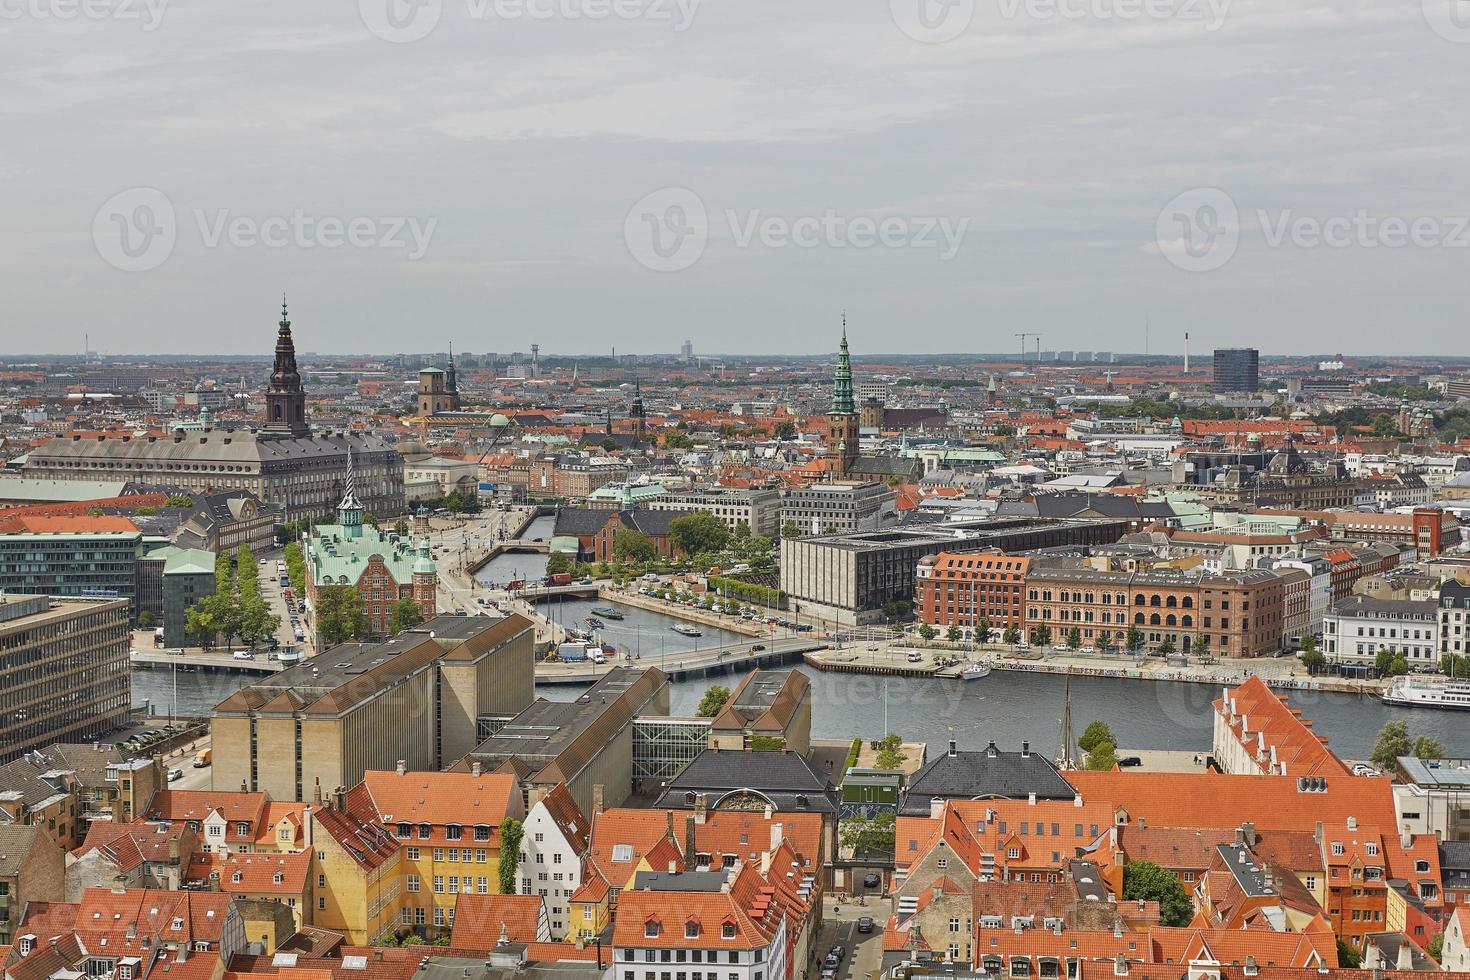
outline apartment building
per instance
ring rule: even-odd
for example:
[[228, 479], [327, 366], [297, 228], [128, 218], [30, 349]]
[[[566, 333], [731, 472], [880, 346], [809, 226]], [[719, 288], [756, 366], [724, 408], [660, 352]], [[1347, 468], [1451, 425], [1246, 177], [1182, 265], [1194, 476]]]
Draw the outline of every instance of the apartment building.
[[798, 535], [828, 535], [862, 531], [873, 531], [895, 522], [897, 517], [895, 492], [883, 483], [838, 482], [820, 484], [780, 491], [780, 526], [794, 524]]
[[38, 826], [0, 825], [0, 947], [9, 946], [16, 938], [15, 924], [20, 920], [23, 910], [31, 903], [60, 902], [64, 896], [66, 852]]
[[557, 786], [532, 805], [524, 822], [519, 868], [521, 894], [538, 896], [541, 900], [550, 938], [558, 941], [568, 938], [570, 931], [570, 898], [581, 887], [583, 860], [589, 847], [590, 825], [563, 784]]
[[1443, 612], [1434, 601], [1379, 599], [1354, 594], [1338, 601], [1324, 618], [1324, 645], [1322, 651], [1333, 666], [1364, 670], [1375, 666], [1379, 650], [1390, 650], [1403, 656], [1413, 671], [1432, 671], [1438, 669], [1440, 658], [1440, 617]]
[[105, 736], [127, 723], [131, 706], [129, 667], [129, 603], [124, 599], [55, 599], [44, 596], [10, 596], [0, 600], [0, 645], [6, 669], [0, 672], [0, 761], [12, 760], [26, 752], [59, 741], [79, 741]]
[[967, 639], [972, 638], [975, 625], [983, 618], [994, 631], [1025, 626], [1025, 580], [1032, 560], [1023, 556], [1009, 556], [999, 552], [980, 552], [968, 553], [942, 552], [919, 560], [915, 577], [915, 615], [923, 622], [941, 628], [958, 625]]

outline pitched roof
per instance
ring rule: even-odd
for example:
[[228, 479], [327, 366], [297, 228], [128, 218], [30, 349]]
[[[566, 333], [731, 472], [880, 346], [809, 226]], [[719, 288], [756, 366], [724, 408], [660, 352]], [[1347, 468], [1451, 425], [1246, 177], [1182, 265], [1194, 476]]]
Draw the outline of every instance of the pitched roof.
[[428, 823], [437, 829], [450, 825], [466, 827], [489, 824], [493, 840], [498, 834], [498, 827], [506, 816], [512, 793], [520, 793], [514, 779], [507, 775], [486, 773], [476, 776], [470, 773], [412, 771], [400, 774], [395, 771], [371, 770], [364, 774], [362, 783], [349, 792], [349, 807], [360, 819], [377, 821], [385, 825], [400, 823]]
[[1059, 775], [1055, 766], [1040, 753], [999, 751], [993, 742], [983, 751], [956, 750], [941, 754], [924, 765], [909, 779], [900, 813], [908, 815], [929, 814], [932, 799], [970, 799], [983, 798], [1026, 799], [1034, 792], [1038, 799], [1072, 799], [1076, 791]]
[[456, 898], [450, 945], [467, 948], [488, 947], [494, 944], [503, 933], [511, 943], [527, 943], [550, 938], [541, 928], [545, 917], [544, 900], [540, 895], [482, 895], [461, 892]]

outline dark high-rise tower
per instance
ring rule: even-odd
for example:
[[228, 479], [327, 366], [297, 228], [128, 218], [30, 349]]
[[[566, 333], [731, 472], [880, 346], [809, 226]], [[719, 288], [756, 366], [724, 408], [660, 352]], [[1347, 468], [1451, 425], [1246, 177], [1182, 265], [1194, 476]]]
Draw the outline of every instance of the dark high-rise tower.
[[266, 398], [266, 433], [301, 438], [308, 437], [310, 432], [305, 413], [305, 395], [298, 370], [285, 297], [283, 296], [282, 310], [276, 344], [274, 365]]
[[851, 361], [846, 333], [846, 318], [844, 313], [842, 334], [834, 380], [832, 406], [828, 414], [829, 424], [827, 443], [827, 455], [831, 462], [830, 474], [833, 480], [846, 479], [853, 463], [857, 460], [859, 445], [859, 417], [855, 404], [853, 394]]
[[1260, 389], [1259, 364], [1259, 351], [1252, 348], [1215, 349], [1212, 386], [1215, 393], [1254, 393]]

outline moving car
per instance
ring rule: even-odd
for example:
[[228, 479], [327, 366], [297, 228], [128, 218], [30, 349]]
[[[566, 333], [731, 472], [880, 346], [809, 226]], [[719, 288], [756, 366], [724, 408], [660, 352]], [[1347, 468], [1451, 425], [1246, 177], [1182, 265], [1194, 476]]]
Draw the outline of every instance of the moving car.
[[182, 770], [177, 768], [168, 769], [167, 776], [167, 781], [172, 782], [180, 779], [184, 776]]
[[859, 917], [857, 921], [857, 932], [863, 934], [871, 933], [874, 928], [874, 919], [870, 916], [865, 915]]

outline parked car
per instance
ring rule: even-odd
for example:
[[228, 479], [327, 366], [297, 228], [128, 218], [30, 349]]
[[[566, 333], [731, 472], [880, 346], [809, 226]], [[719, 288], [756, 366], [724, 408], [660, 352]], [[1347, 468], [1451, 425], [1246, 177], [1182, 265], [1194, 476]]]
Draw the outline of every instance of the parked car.
[[881, 876], [875, 872], [870, 872], [863, 878], [863, 886], [867, 888], [876, 888], [881, 886]]
[[1378, 776], [1382, 774], [1374, 767], [1370, 765], [1360, 763], [1353, 766], [1353, 774], [1356, 776]]
[[1053, 646], [1053, 651], [1063, 653], [1070, 652], [1072, 648], [1067, 643], [1058, 643]]
[[1079, 648], [1079, 652], [1086, 655], [1097, 654], [1097, 649], [1094, 645], [1088, 644]]
[[1141, 767], [1143, 763], [1141, 758], [1137, 756], [1126, 756], [1119, 758], [1118, 763], [1120, 767]]
[[751, 652], [756, 653], [761, 652], [766, 650], [765, 646], [761, 644], [756, 644], [751, 647]]
[[239, 661], [252, 660], [254, 659], [254, 655], [251, 651], [245, 650], [233, 651], [232, 659]]
[[921, 654], [915, 651], [913, 651], [908, 654], [906, 658], [909, 663], [921, 663], [923, 658]]

